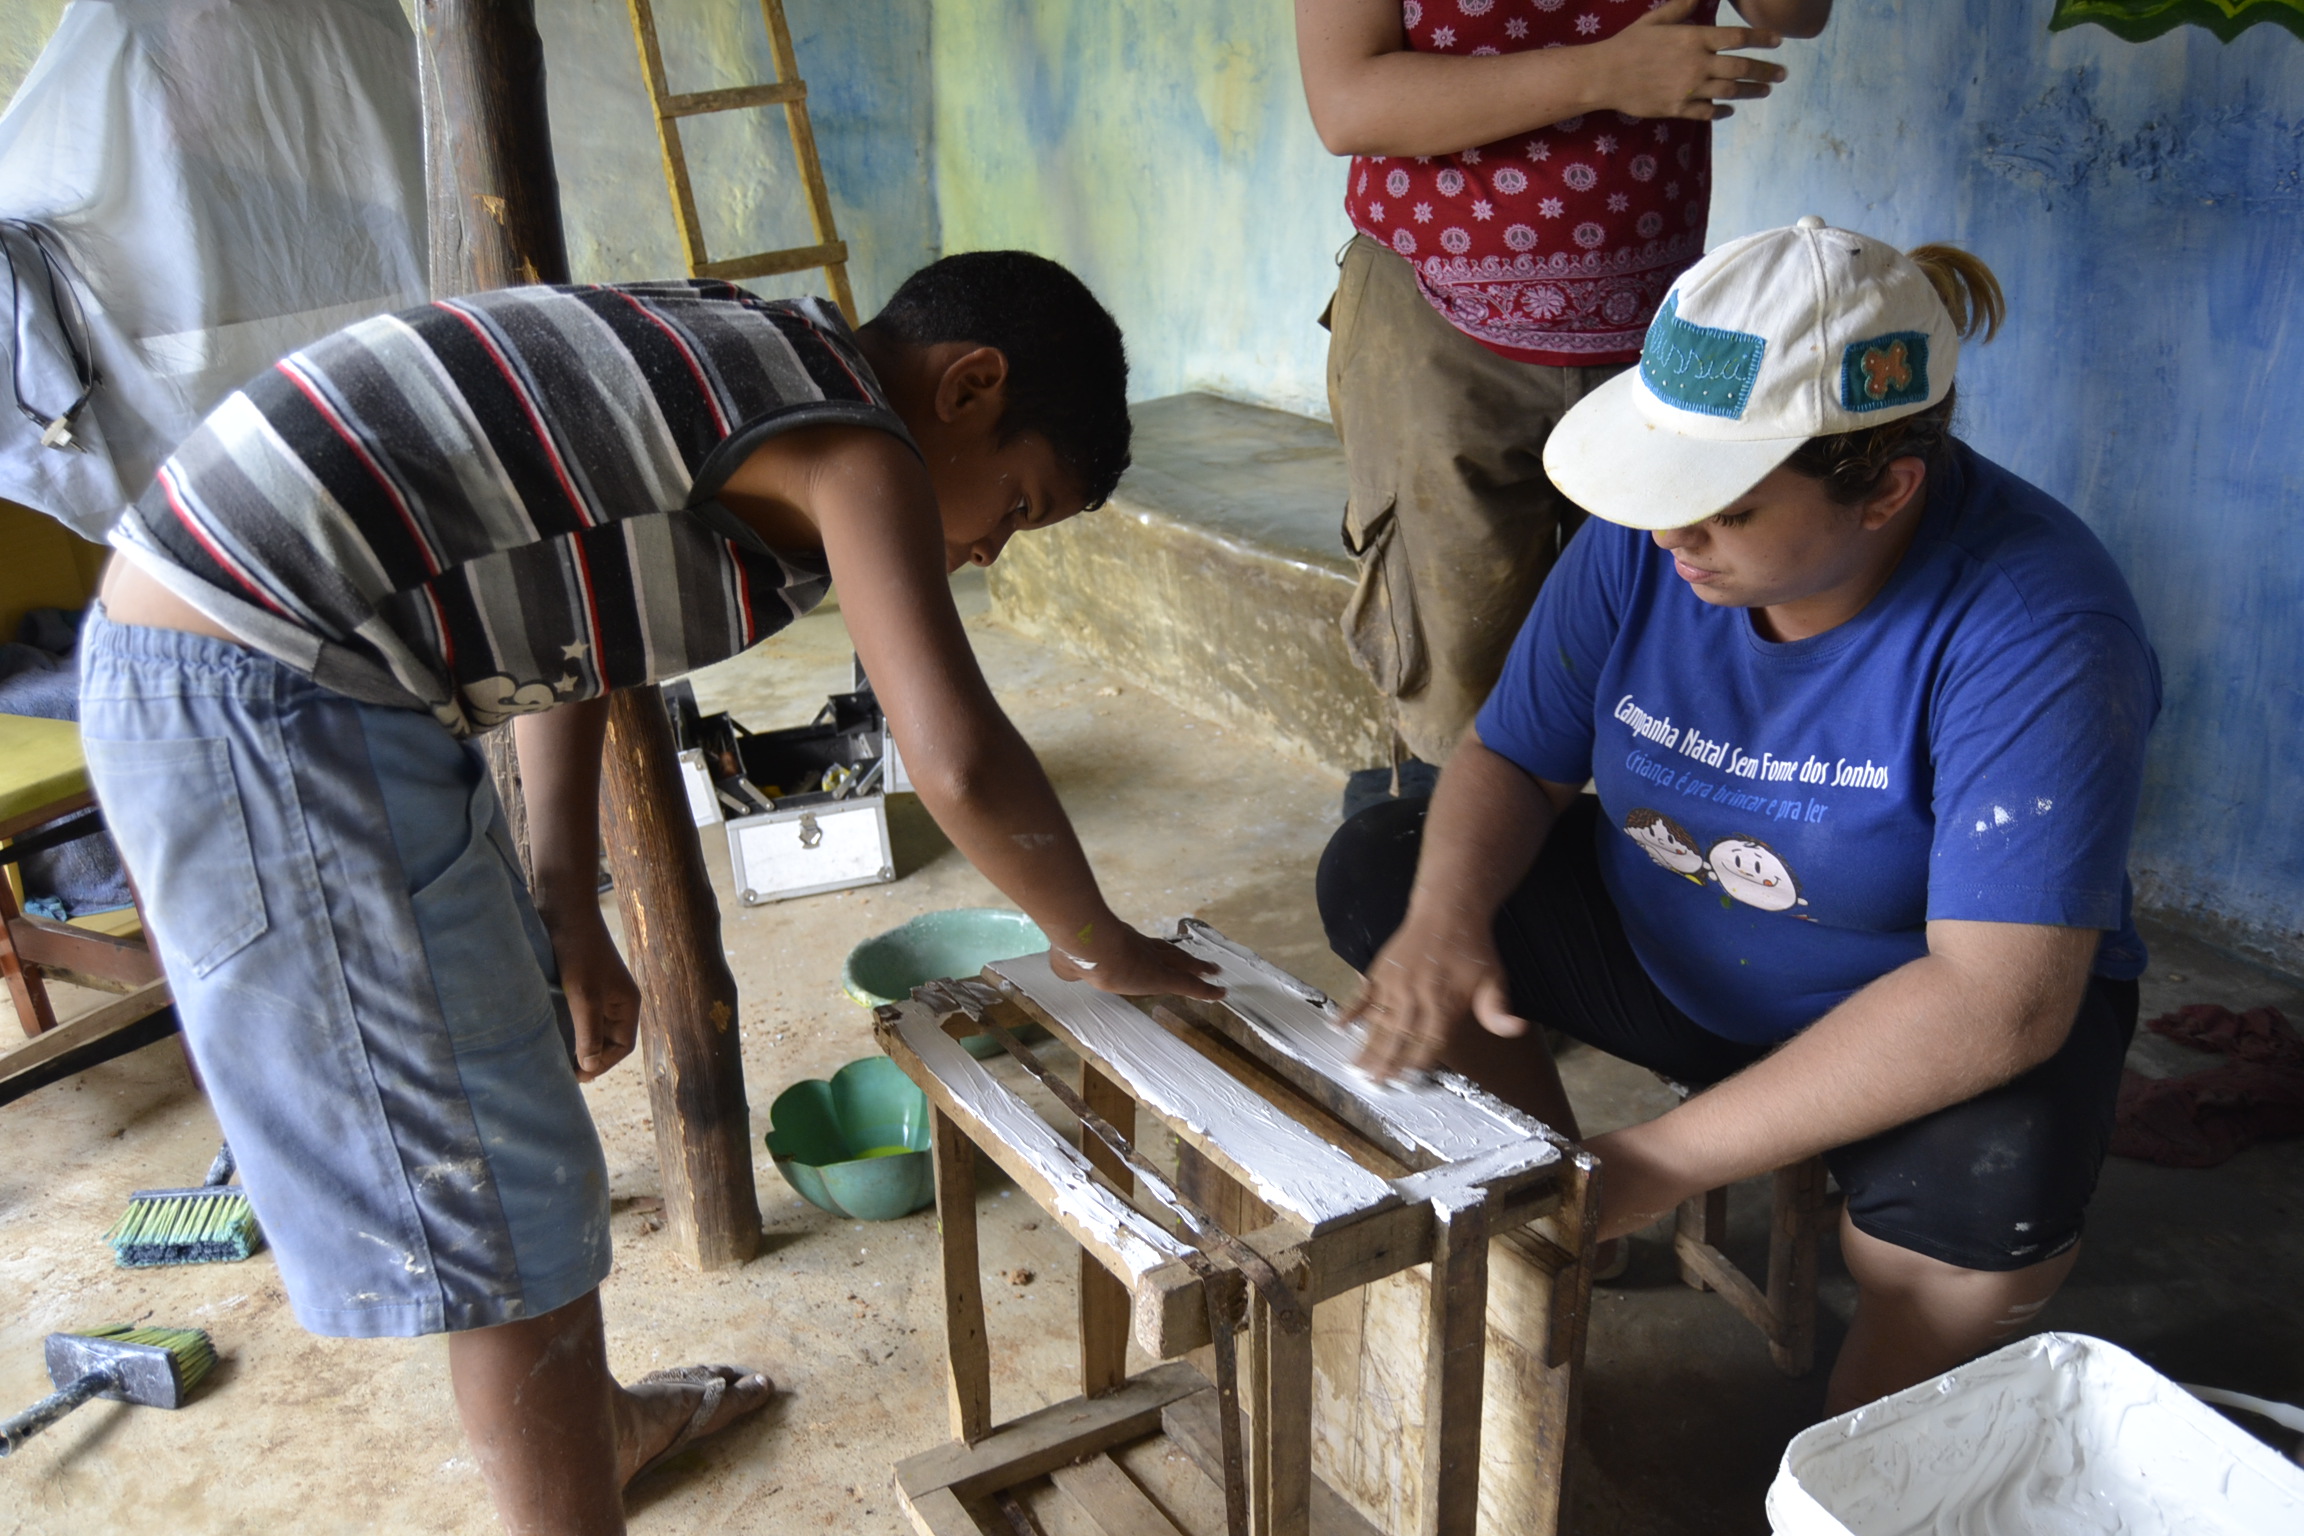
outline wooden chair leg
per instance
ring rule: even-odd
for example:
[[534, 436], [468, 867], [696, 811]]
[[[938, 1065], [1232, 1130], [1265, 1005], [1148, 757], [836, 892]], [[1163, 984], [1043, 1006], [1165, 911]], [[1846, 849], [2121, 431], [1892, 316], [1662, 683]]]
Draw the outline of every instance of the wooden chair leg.
[[990, 1370], [982, 1297], [973, 1170], [974, 1148], [957, 1124], [940, 1110], [934, 1111], [932, 1149], [938, 1213], [948, 1371], [949, 1413], [953, 1438], [972, 1445], [991, 1429]]
[[[18, 953], [14, 938], [14, 925], [23, 914], [10, 879], [0, 877], [0, 976], [4, 976], [21, 1030], [30, 1039], [56, 1027], [57, 1020], [40, 970]], [[10, 871], [0, 870], [1, 877]]]
[[[1126, 1379], [1126, 1353], [1131, 1321], [1131, 1300], [1128, 1288], [1083, 1247], [1079, 1254], [1079, 1332], [1083, 1394], [1097, 1398], [1121, 1385]], [[1083, 1060], [1080, 1068], [1082, 1097], [1091, 1109], [1132, 1140], [1134, 1133], [1135, 1103], [1120, 1087]], [[1133, 1177], [1119, 1157], [1098, 1138], [1084, 1134], [1081, 1142], [1088, 1161], [1124, 1192], [1133, 1189]]]
[[[1722, 1187], [1684, 1201], [1678, 1209], [1675, 1224], [1675, 1238], [1688, 1238], [1707, 1247], [1717, 1249], [1727, 1238], [1727, 1189]], [[1684, 1257], [1679, 1260], [1680, 1279], [1689, 1287], [1701, 1291], [1712, 1289], [1699, 1270]]]
[[1813, 1368], [1818, 1300], [1819, 1244], [1828, 1206], [1825, 1196], [1826, 1168], [1821, 1158], [1811, 1158], [1775, 1173], [1767, 1288], [1768, 1310], [1775, 1325], [1770, 1340], [1771, 1358], [1778, 1369], [1788, 1376], [1804, 1376]]

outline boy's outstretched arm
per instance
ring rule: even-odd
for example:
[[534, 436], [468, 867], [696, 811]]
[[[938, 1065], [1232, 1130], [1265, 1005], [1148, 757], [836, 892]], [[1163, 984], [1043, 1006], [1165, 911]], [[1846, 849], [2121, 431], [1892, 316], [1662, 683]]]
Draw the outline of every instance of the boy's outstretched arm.
[[898, 741], [915, 787], [944, 831], [979, 870], [1026, 911], [1051, 939], [1059, 973], [1088, 980], [1107, 992], [1218, 998], [1222, 991], [1201, 978], [1213, 968], [1128, 926], [1107, 907], [1077, 838], [1037, 759], [997, 703], [983, 677], [951, 597], [949, 558], [932, 484], [919, 459], [895, 438], [872, 430], [831, 430], [792, 434], [786, 441], [804, 456], [805, 500], [822, 538], [850, 634]]
[[590, 1081], [611, 1069], [635, 1048], [640, 991], [610, 939], [599, 901], [599, 783], [609, 703], [605, 696], [515, 718], [513, 728], [527, 810], [535, 906], [550, 938], [575, 1027], [579, 1081]]

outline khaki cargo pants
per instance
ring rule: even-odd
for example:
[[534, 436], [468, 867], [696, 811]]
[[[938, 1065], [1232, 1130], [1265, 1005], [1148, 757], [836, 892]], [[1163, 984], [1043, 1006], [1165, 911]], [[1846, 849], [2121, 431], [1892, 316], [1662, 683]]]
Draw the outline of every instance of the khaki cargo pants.
[[1327, 387], [1351, 480], [1343, 541], [1359, 563], [1358, 585], [1343, 618], [1348, 648], [1390, 704], [1396, 733], [1409, 752], [1432, 763], [1444, 762], [1491, 689], [1538, 588], [1584, 514], [1553, 487], [1541, 465], [1544, 442], [1561, 416], [1620, 367], [1547, 367], [1506, 360], [1457, 331], [1423, 296], [1407, 261], [1362, 235], [1347, 245], [1331, 309]]

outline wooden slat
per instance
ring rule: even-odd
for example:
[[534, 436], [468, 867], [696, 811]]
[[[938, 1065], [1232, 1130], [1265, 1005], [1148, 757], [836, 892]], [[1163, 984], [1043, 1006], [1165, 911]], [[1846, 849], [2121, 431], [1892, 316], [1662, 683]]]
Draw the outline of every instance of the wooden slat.
[[78, 1047], [84, 1046], [125, 1028], [169, 1005], [170, 995], [165, 981], [152, 982], [91, 1012], [41, 1032], [32, 1042], [0, 1057], [0, 1086], [24, 1075]]
[[[1675, 1251], [1684, 1236], [1700, 1246], [1716, 1248], [1727, 1239], [1727, 1189], [1723, 1186], [1682, 1201], [1675, 1214]], [[1702, 1275], [1683, 1262], [1680, 1266], [1682, 1283], [1700, 1291], [1711, 1288]]]
[[63, 817], [91, 807], [96, 803], [92, 789], [83, 789], [40, 804], [34, 808], [0, 819], [0, 841], [5, 841], [33, 831]]
[[[1222, 1458], [1216, 1394], [1211, 1388], [1170, 1406], [1162, 1415], [1162, 1426], [1170, 1441], [1185, 1452], [1211, 1483], [1221, 1488]], [[1321, 1536], [1386, 1536], [1332, 1488], [1316, 1476], [1311, 1483], [1309, 1503], [1311, 1528]]]
[[988, 1432], [991, 1424], [990, 1365], [982, 1297], [975, 1191], [973, 1147], [956, 1123], [940, 1109], [932, 1110], [932, 1155], [938, 1214], [944, 1323], [948, 1369], [948, 1416], [954, 1439], [973, 1444]]
[[[1432, 1222], [1427, 1207], [1403, 1204], [1313, 1240], [1288, 1222], [1247, 1234], [1242, 1240], [1266, 1255], [1284, 1275], [1301, 1265], [1311, 1271], [1301, 1293], [1315, 1304], [1430, 1258]], [[1209, 1343], [1204, 1300], [1197, 1279], [1180, 1263], [1149, 1272], [1135, 1287], [1135, 1333], [1138, 1343], [1157, 1358], [1172, 1358]]]
[[1106, 1536], [1182, 1536], [1177, 1527], [1108, 1455], [1099, 1455], [1072, 1466], [1058, 1468], [1049, 1475], [1056, 1488], [1074, 1504], [1090, 1526]]
[[824, 268], [847, 260], [847, 248], [843, 242], [835, 241], [815, 246], [788, 249], [720, 260], [695, 262], [693, 275], [734, 281], [778, 275], [815, 268]]
[[1276, 1074], [1226, 1036], [1197, 1019], [1187, 1017], [1165, 1002], [1149, 1002], [1146, 1012], [1170, 1034], [1246, 1086], [1269, 1105], [1339, 1149], [1377, 1176], [1393, 1181], [1415, 1170]]
[[1150, 1271], [1183, 1258], [1186, 1246], [1098, 1182], [1086, 1158], [940, 1028], [932, 1011], [914, 1003], [877, 1009], [874, 1030], [886, 1050], [939, 1108], [952, 1117], [981, 1151], [997, 1163], [1078, 1242], [1132, 1288]]
[[140, 938], [124, 938], [38, 917], [26, 916], [11, 919], [6, 926], [18, 954], [25, 962], [77, 972], [130, 987], [143, 986], [161, 978], [157, 959]]
[[1118, 1082], [1177, 1134], [1276, 1211], [1299, 1220], [1314, 1236], [1400, 1202], [1391, 1185], [1295, 1121], [1278, 1114], [1248, 1088], [1178, 1040], [1132, 1004], [1085, 983], [1057, 978], [1044, 953], [994, 963], [985, 969], [1045, 1025]]
[[1059, 1467], [1160, 1429], [1162, 1410], [1196, 1392], [1208, 1390], [1206, 1380], [1186, 1364], [1168, 1363], [1144, 1372], [1103, 1398], [1073, 1398], [1004, 1424], [974, 1446], [946, 1444], [903, 1460], [895, 1467], [899, 1488], [913, 1500], [932, 1489], [947, 1489], [965, 1503], [1047, 1474]]
[[1426, 1082], [1376, 1084], [1352, 1065], [1358, 1047], [1351, 1035], [1334, 1024], [1335, 1007], [1322, 995], [1236, 945], [1205, 923], [1185, 918], [1175, 940], [1190, 953], [1219, 965], [1211, 980], [1227, 989], [1222, 1004], [1187, 1003], [1191, 1011], [1235, 1040], [1293, 1085], [1412, 1167], [1424, 1170], [1546, 1134], [1541, 1124], [1459, 1078], [1443, 1073]]
[[[1089, 1397], [1099, 1396], [1119, 1386], [1126, 1378], [1126, 1351], [1132, 1317], [1130, 1292], [1084, 1249], [1079, 1256], [1079, 1320], [1082, 1391]], [[1129, 1139], [1135, 1135], [1135, 1105], [1125, 1092], [1085, 1060], [1081, 1064], [1081, 1097], [1090, 1107]], [[1120, 1157], [1094, 1136], [1082, 1136], [1083, 1147], [1090, 1163], [1124, 1192], [1132, 1189], [1133, 1179]]]
[[983, 1528], [966, 1510], [959, 1498], [946, 1489], [936, 1488], [916, 1496], [905, 1495], [906, 1509], [915, 1530], [922, 1536], [983, 1536]]
[[805, 82], [794, 80], [770, 84], [758, 84], [699, 92], [670, 94], [663, 97], [656, 108], [662, 117], [681, 117], [710, 114], [784, 104], [805, 98]]
[[1674, 1247], [1684, 1275], [1692, 1273], [1723, 1298], [1766, 1336], [1773, 1338], [1775, 1329], [1766, 1296], [1742, 1271], [1719, 1250], [1685, 1235], [1675, 1235]]

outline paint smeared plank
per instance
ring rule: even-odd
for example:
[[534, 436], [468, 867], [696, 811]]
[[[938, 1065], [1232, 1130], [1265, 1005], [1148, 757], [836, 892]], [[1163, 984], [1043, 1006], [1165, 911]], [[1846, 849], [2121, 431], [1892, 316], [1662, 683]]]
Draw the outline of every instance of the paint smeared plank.
[[1189, 952], [1220, 967], [1211, 980], [1227, 990], [1221, 1004], [1196, 1004], [1194, 1008], [1221, 1028], [1226, 1014], [1246, 1028], [1225, 1031], [1280, 1075], [1405, 1162], [1421, 1168], [1462, 1161], [1545, 1134], [1542, 1125], [1453, 1074], [1439, 1073], [1422, 1082], [1376, 1083], [1352, 1065], [1360, 1042], [1335, 1022], [1338, 1010], [1330, 999], [1248, 951], [1198, 919], [1178, 921], [1175, 941]]
[[1110, 1074], [1138, 1100], [1274, 1210], [1299, 1221], [1314, 1235], [1399, 1202], [1389, 1182], [1363, 1167], [1170, 1034], [1133, 1004], [1088, 985], [1056, 977], [1045, 953], [991, 963], [986, 971], [1030, 1005], [1032, 1012]]
[[924, 1008], [899, 1007], [880, 1010], [875, 1025], [883, 1040], [913, 1057], [935, 1082], [920, 1084], [970, 1135], [970, 1140], [1011, 1174], [1074, 1238], [1106, 1260], [1133, 1289], [1146, 1273], [1186, 1255], [1186, 1246], [1097, 1182], [1087, 1158], [940, 1028], [940, 1021]]

